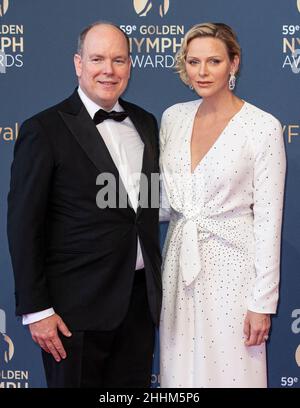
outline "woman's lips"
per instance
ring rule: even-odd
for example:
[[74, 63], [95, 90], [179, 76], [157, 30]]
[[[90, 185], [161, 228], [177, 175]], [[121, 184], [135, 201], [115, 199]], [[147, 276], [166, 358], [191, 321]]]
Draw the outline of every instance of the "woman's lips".
[[211, 85], [212, 83], [213, 82], [205, 81], [199, 81], [197, 82], [198, 86], [203, 87], [207, 87]]

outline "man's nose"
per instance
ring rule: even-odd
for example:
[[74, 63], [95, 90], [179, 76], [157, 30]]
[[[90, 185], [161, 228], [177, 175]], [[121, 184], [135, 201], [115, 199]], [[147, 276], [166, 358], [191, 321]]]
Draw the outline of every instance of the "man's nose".
[[112, 74], [113, 72], [113, 64], [111, 60], [105, 60], [103, 65], [103, 69], [104, 73], [108, 74]]

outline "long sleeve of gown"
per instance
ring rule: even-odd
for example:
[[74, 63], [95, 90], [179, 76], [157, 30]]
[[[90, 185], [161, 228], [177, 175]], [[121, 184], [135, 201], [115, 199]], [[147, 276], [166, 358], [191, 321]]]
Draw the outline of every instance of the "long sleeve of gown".
[[254, 288], [248, 303], [248, 309], [255, 312], [266, 313], [275, 313], [277, 308], [280, 273], [280, 250], [281, 236], [282, 216], [286, 162], [283, 138], [281, 124], [272, 116], [272, 120], [263, 126], [259, 140], [255, 147], [253, 210], [254, 218], [255, 264], [256, 278]]

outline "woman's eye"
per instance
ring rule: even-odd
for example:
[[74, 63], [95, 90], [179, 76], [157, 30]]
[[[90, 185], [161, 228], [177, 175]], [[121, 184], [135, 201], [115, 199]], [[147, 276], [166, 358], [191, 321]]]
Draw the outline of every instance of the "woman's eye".
[[188, 63], [191, 65], [195, 65], [199, 62], [196, 60], [188, 60]]

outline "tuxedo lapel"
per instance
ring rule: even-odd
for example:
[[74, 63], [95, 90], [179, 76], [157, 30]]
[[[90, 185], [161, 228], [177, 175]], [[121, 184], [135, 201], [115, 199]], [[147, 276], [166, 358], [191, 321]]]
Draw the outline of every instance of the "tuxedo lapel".
[[[142, 168], [141, 172], [143, 176], [141, 178], [140, 187], [139, 194], [140, 202], [137, 211], [137, 215], [138, 217], [142, 209], [141, 204], [149, 205], [150, 201], [149, 195], [151, 191], [150, 185], [151, 181], [151, 174], [154, 167], [154, 163], [155, 153], [152, 146], [150, 142], [151, 138], [148, 133], [149, 131], [143, 120], [139, 115], [137, 110], [131, 105], [120, 99], [120, 105], [128, 112], [129, 116], [135, 127], [144, 144], [144, 150], [143, 155]], [[145, 175], [148, 182], [148, 187], [141, 184]]]
[[[82, 102], [76, 90], [72, 96], [67, 101], [65, 108], [60, 110], [59, 113], [66, 125], [88, 157], [93, 163], [100, 173], [108, 173], [113, 175], [116, 181], [116, 186], [118, 186], [118, 190], [123, 189], [123, 192], [127, 192], [120, 177], [117, 167], [116, 167], [107, 147], [104, 141]], [[122, 203], [122, 207], [124, 207], [126, 203]], [[124, 197], [124, 194], [120, 194], [121, 197]]]

